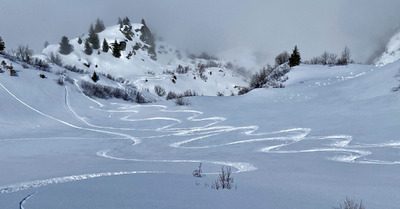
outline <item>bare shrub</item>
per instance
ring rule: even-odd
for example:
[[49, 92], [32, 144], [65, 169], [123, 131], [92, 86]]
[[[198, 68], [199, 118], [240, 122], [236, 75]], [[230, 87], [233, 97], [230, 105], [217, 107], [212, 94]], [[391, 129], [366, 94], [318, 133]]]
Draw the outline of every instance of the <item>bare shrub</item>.
[[251, 91], [251, 89], [246, 87], [244, 87], [240, 89], [238, 93], [238, 95], [242, 95], [247, 93]]
[[184, 98], [185, 97], [179, 97], [175, 100], [175, 104], [179, 106], [186, 106], [190, 105], [190, 101], [189, 100]]
[[222, 92], [217, 92], [217, 96], [224, 96], [224, 93]]
[[347, 197], [346, 198], [343, 203], [342, 205], [340, 202], [339, 207], [335, 207], [335, 209], [365, 209], [364, 205], [363, 205], [361, 200], [360, 203], [360, 204], [355, 203], [355, 201]]
[[154, 88], [154, 92], [159, 96], [162, 97], [166, 95], [166, 93], [165, 89], [158, 85], [157, 84]]
[[133, 88], [122, 90], [124, 89], [115, 88], [113, 87], [100, 85], [85, 81], [82, 81], [80, 85], [84, 94], [91, 97], [95, 97], [103, 99], [108, 99], [113, 98], [122, 99], [128, 101], [134, 101], [140, 103], [144, 103], [148, 102], [135, 90], [137, 89], [131, 89]]
[[185, 97], [198, 96], [198, 95], [195, 91], [189, 90], [185, 90], [187, 91], [183, 92], [184, 93], [178, 96], [182, 97]]
[[170, 91], [170, 93], [169, 91], [166, 97], [167, 100], [169, 100], [177, 98], [179, 96], [175, 93]]
[[190, 68], [187, 66], [184, 67], [180, 65], [179, 64], [176, 70], [175, 69], [176, 73], [180, 74], [184, 74], [188, 73], [188, 72]]
[[65, 85], [64, 80], [61, 76], [60, 78], [56, 79], [56, 83], [61, 86], [64, 86]]
[[82, 69], [78, 68], [75, 66], [70, 65], [66, 65], [65, 67], [64, 65], [64, 68], [70, 71], [81, 74], [88, 74], [88, 71], [86, 71]]
[[198, 178], [205, 176], [203, 173], [202, 169], [201, 166], [202, 168], [202, 163], [200, 163], [198, 167], [198, 169], [195, 169], [192, 174], [194, 177], [200, 177]]
[[48, 55], [48, 57], [47, 58], [49, 62], [59, 66], [60, 66], [64, 65], [62, 64], [62, 60], [61, 56], [58, 55], [60, 54], [56, 54], [52, 52]]
[[49, 64], [45, 61], [39, 58], [34, 58], [32, 62], [31, 61], [31, 65], [37, 69], [42, 71], [49, 72], [50, 72], [50, 68]]
[[288, 52], [286, 51], [283, 52], [276, 57], [275, 60], [276, 65], [281, 65], [289, 61], [290, 56]]
[[211, 188], [214, 189], [218, 190], [221, 189], [227, 189], [229, 190], [233, 188], [234, 178], [233, 180], [232, 174], [231, 167], [224, 167], [224, 165], [221, 169], [221, 172], [216, 180], [212, 183]]
[[17, 58], [22, 61], [25, 62], [29, 63], [30, 62], [30, 58], [31, 58], [33, 54], [33, 50], [29, 48], [29, 46], [28, 45], [24, 46], [23, 45], [19, 45], [17, 49], [16, 54]]
[[175, 99], [185, 97], [198, 96], [198, 95], [195, 91], [189, 90], [187, 90], [181, 94], [178, 94], [174, 92], [169, 91], [166, 97], [167, 100]]

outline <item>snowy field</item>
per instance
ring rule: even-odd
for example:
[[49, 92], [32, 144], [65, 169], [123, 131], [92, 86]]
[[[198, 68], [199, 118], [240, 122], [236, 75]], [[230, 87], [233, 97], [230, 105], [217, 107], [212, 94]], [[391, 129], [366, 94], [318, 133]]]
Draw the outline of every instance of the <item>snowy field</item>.
[[[107, 208], [247, 208], [332, 208], [347, 197], [357, 201], [362, 200], [366, 208], [399, 208], [400, 168], [400, 94], [390, 90], [400, 84], [394, 76], [399, 73], [400, 62], [379, 68], [373, 66], [351, 65], [342, 67], [304, 66], [296, 67], [288, 74], [289, 78], [284, 89], [259, 89], [242, 96], [228, 97], [192, 97], [190, 106], [177, 106], [171, 101], [140, 105], [119, 100], [94, 100], [82, 94], [77, 86], [69, 83], [65, 86], [59, 86], [53, 81], [59, 77], [49, 73], [47, 79], [41, 79], [38, 75], [42, 72], [15, 66], [19, 77], [10, 77], [4, 73], [0, 75], [0, 208], [8, 209], [19, 208], [32, 209], [55, 208], [71, 209], [82, 208], [92, 209]], [[231, 190], [214, 190], [210, 188], [222, 166], [232, 166], [235, 188]], [[191, 175], [201, 161], [206, 177], [196, 178]]]

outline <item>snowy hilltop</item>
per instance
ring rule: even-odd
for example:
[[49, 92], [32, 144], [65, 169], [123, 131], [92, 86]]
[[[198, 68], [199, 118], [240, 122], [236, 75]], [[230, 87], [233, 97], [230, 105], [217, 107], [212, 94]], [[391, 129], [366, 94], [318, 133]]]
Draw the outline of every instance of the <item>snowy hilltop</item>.
[[197, 56], [188, 54], [162, 41], [156, 41], [150, 30], [143, 19], [141, 23], [133, 23], [127, 18], [119, 21], [118, 25], [112, 26], [107, 28], [96, 25], [91, 27], [88, 34], [69, 40], [65, 36], [60, 44], [49, 45], [41, 52], [46, 59], [63, 66], [70, 70], [91, 73], [96, 72], [113, 79], [123, 78], [126, 84], [135, 85], [139, 91], [147, 91], [163, 98], [166, 94], [158, 92], [154, 89], [162, 89], [163, 92], [173, 92], [177, 94], [181, 94], [188, 91], [192, 91], [199, 95], [211, 96], [222, 95], [236, 95], [242, 86], [246, 86], [246, 71], [235, 66], [229, 62], [220, 60], [205, 53]]
[[385, 52], [379, 57], [375, 63], [378, 66], [383, 66], [394, 62], [398, 60], [400, 60], [400, 31], [394, 35], [387, 44]]

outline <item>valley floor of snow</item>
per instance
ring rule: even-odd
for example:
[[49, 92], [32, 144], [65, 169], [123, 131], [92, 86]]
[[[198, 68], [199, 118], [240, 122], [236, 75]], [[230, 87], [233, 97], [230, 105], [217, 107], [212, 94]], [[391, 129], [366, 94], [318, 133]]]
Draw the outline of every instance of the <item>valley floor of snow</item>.
[[[57, 75], [48, 73], [46, 80], [39, 77], [40, 71], [18, 68], [18, 77], [10, 77], [5, 72], [0, 75], [0, 208], [8, 209], [19, 208], [31, 209], [56, 208], [70, 209], [83, 208], [91, 209], [110, 208], [269, 208], [274, 209], [293, 208], [331, 208], [337, 206], [347, 197], [358, 201], [362, 200], [366, 208], [399, 208], [400, 192], [400, 94], [390, 90], [400, 84], [395, 77], [399, 72], [400, 62], [383, 67], [353, 65], [338, 67], [314, 66], [297, 66], [288, 74], [289, 78], [284, 89], [258, 89], [241, 96], [211, 97], [190, 97], [191, 106], [176, 106], [172, 100], [140, 105], [120, 100], [106, 100], [89, 98], [82, 94], [76, 84], [66, 83], [65, 87], [56, 84]], [[214, 190], [209, 187], [217, 177], [222, 166], [232, 166], [235, 188], [231, 190]], [[201, 162], [205, 177], [197, 178], [191, 175]]]

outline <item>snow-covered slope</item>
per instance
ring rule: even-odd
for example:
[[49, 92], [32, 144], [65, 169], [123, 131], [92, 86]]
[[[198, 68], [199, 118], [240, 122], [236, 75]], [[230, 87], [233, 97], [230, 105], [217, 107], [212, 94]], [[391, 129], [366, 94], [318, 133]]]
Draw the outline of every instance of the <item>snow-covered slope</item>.
[[[109, 74], [116, 78], [122, 77], [134, 85], [140, 90], [147, 90], [153, 93], [156, 85], [160, 86], [167, 91], [172, 91], [176, 93], [181, 93], [188, 90], [194, 91], [201, 95], [216, 96], [219, 92], [225, 95], [237, 94], [239, 90], [238, 86], [247, 86], [244, 76], [230, 68], [227, 61], [209, 60], [197, 58], [193, 59], [189, 59], [185, 52], [180, 51], [174, 47], [164, 42], [160, 41], [156, 43], [155, 52], [157, 56], [157, 60], [152, 59], [146, 47], [148, 45], [141, 40], [141, 32], [142, 24], [132, 24], [133, 39], [130, 40], [122, 33], [119, 25], [109, 27], [98, 34], [101, 45], [105, 38], [110, 45], [116, 41], [117, 43], [126, 42], [126, 49], [121, 52], [121, 58], [114, 57], [112, 53], [112, 48], [107, 52], [102, 52], [102, 46], [90, 55], [84, 54], [84, 41], [80, 45], [77, 38], [70, 40], [70, 44], [74, 46], [74, 50], [71, 54], [63, 55], [59, 53], [59, 44], [50, 45], [44, 49], [42, 53], [48, 57], [52, 54], [56, 54], [60, 56], [64, 65], [75, 66], [80, 69], [91, 72], [95, 71], [105, 74]], [[185, 71], [176, 72], [180, 65]], [[88, 35], [84, 35], [81, 40], [88, 38]]]
[[400, 32], [399, 32], [393, 36], [390, 40], [386, 47], [386, 49], [384, 53], [379, 57], [375, 63], [378, 66], [383, 66], [394, 62], [398, 60], [400, 60]]
[[[400, 61], [382, 67], [355, 65], [333, 67], [300, 65], [287, 74], [289, 78], [283, 89], [256, 89], [245, 95], [233, 97], [191, 97], [191, 106], [177, 106], [171, 101], [142, 105], [113, 99], [105, 100], [86, 97], [74, 81], [89, 79], [88, 75], [70, 72], [54, 65], [51, 72], [42, 72], [5, 59], [8, 65], [13, 65], [19, 76], [10, 77], [6, 71], [0, 75], [0, 208], [93, 208], [259, 208], [332, 208], [347, 197], [362, 201], [366, 208], [397, 208], [399, 199], [400, 147], [400, 94], [391, 90], [400, 84], [395, 77], [399, 72]], [[211, 189], [211, 185], [218, 176], [221, 166], [232, 166], [235, 189], [228, 191], [218, 191]], [[191, 175], [201, 161], [206, 177], [196, 178]], [[107, 81], [103, 76], [99, 82], [108, 85], [118, 87], [118, 82]], [[65, 79], [65, 86], [58, 85], [56, 81], [61, 77]], [[41, 79], [39, 74], [45, 74], [47, 78]]]

